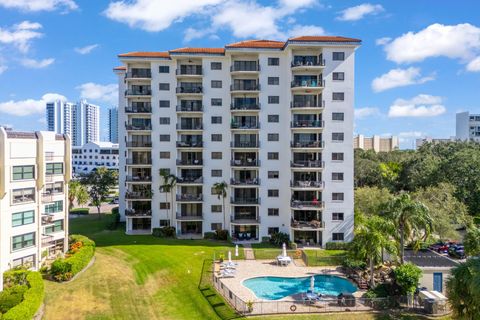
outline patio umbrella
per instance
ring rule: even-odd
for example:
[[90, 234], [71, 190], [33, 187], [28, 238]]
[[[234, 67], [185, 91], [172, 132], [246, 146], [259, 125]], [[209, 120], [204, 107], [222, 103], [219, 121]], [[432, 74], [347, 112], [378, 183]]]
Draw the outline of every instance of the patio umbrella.
[[313, 294], [314, 290], [314, 286], [315, 280], [314, 276], [311, 276], [310, 283], [310, 290]]
[[282, 250], [283, 248], [282, 252], [282, 256], [284, 257], [287, 257], [286, 244], [287, 243], [283, 243]]
[[231, 263], [232, 263], [231, 256], [231, 251], [228, 251], [228, 262]]
[[239, 255], [239, 249], [237, 244], [235, 247], [235, 256], [238, 257]]

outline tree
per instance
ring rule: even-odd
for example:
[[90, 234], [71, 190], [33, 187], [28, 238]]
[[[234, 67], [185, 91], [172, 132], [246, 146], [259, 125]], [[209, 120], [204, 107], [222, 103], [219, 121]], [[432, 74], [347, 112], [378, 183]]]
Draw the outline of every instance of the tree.
[[226, 229], [226, 222], [225, 203], [225, 199], [227, 196], [228, 186], [227, 182], [223, 181], [222, 182], [218, 182], [213, 185], [213, 187], [217, 195], [218, 199], [222, 199], [222, 204], [223, 222], [223, 228]]
[[368, 216], [380, 214], [385, 204], [393, 198], [393, 196], [388, 189], [384, 188], [374, 187], [363, 187], [355, 189], [355, 210], [364, 214]]
[[411, 263], [406, 263], [399, 266], [394, 269], [395, 280], [401, 289], [403, 294], [413, 294], [417, 287], [420, 279], [422, 275], [421, 269], [417, 266]]
[[480, 313], [480, 259], [469, 259], [464, 263], [462, 263], [451, 270], [451, 277], [448, 278], [447, 283], [447, 295], [454, 314], [454, 319], [477, 320]]
[[404, 256], [405, 238], [418, 242], [421, 239], [425, 240], [430, 234], [433, 228], [432, 226], [433, 222], [428, 209], [423, 203], [413, 200], [408, 193], [401, 193], [386, 204], [385, 211], [387, 219], [390, 219], [398, 227], [399, 239], [399, 246], [400, 262], [404, 264]]
[[87, 188], [83, 185], [81, 185], [77, 193], [76, 200], [78, 205], [82, 206], [88, 203], [89, 195]]
[[81, 182], [87, 189], [93, 204], [93, 205], [97, 207], [98, 214], [100, 219], [101, 209], [101, 204], [106, 201], [106, 199], [109, 195], [111, 189], [118, 185], [118, 174], [115, 170], [110, 170], [104, 167], [100, 167], [95, 171], [93, 171], [86, 175], [81, 178]]
[[[172, 222], [173, 219], [170, 218], [169, 210], [171, 205], [172, 207], [174, 201], [173, 198], [173, 192], [172, 192], [175, 187], [177, 183], [177, 178], [175, 175], [171, 174], [166, 170], [160, 170], [160, 175], [162, 178], [163, 183], [160, 187], [160, 191], [165, 193], [165, 198], [167, 203], [168, 199], [168, 193], [172, 194], [171, 195], [171, 200], [170, 204], [167, 208], [167, 217], [170, 227], [173, 223]], [[172, 215], [173, 217], [173, 213], [172, 211]]]
[[375, 265], [382, 261], [383, 249], [390, 253], [394, 253], [396, 249], [395, 243], [391, 236], [394, 230], [394, 226], [390, 221], [378, 216], [373, 216], [363, 220], [363, 225], [356, 227], [355, 236], [351, 244], [349, 252], [352, 258], [368, 262], [370, 270], [370, 284], [372, 288], [375, 286], [374, 275], [374, 269]]
[[69, 205], [69, 210], [70, 212], [73, 208], [75, 199], [77, 198], [78, 192], [81, 186], [82, 186], [79, 180], [71, 180], [69, 183], [68, 195]]
[[467, 232], [464, 238], [463, 242], [465, 249], [465, 253], [469, 256], [480, 256], [480, 230], [476, 227], [471, 227]]

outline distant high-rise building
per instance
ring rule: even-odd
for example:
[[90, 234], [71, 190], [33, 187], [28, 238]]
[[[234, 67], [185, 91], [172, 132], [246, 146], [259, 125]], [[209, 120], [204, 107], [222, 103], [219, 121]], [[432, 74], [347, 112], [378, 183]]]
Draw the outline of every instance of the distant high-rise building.
[[381, 137], [377, 135], [370, 137], [366, 137], [362, 135], [358, 135], [354, 137], [354, 149], [373, 150], [376, 152], [389, 152], [395, 150], [399, 148], [398, 138], [397, 136], [385, 137]]
[[87, 100], [82, 100], [76, 104], [58, 100], [46, 104], [47, 131], [53, 131], [59, 134], [70, 134], [73, 146], [80, 146], [86, 143], [91, 142], [99, 141], [100, 136], [99, 127], [99, 121], [100, 115], [99, 106], [87, 103]]
[[456, 114], [456, 134], [455, 138], [458, 140], [471, 140], [475, 141], [480, 142], [480, 114], [469, 114], [469, 112], [461, 112]]
[[109, 141], [113, 143], [118, 143], [118, 108], [110, 108], [109, 111]]

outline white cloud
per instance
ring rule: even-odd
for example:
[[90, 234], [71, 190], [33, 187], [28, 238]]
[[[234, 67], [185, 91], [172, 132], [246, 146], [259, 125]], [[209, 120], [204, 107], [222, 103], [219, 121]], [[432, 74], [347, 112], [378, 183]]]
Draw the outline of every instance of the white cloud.
[[38, 100], [32, 99], [22, 100], [16, 101], [12, 100], [0, 103], [0, 112], [16, 116], [27, 116], [35, 114], [44, 114], [45, 112], [46, 103], [56, 100], [66, 100], [66, 97], [55, 93], [47, 93]]
[[294, 25], [291, 29], [287, 31], [288, 38], [289, 37], [293, 37], [304, 36], [315, 35], [317, 36], [326, 34], [325, 30], [322, 28], [318, 26], [312, 25]]
[[432, 57], [445, 57], [453, 59], [459, 59], [463, 62], [468, 62], [474, 59], [480, 52], [480, 28], [467, 23], [455, 25], [444, 25], [436, 23], [431, 25], [417, 33], [409, 32], [393, 40], [384, 47], [388, 59], [397, 63], [406, 63], [419, 62]]
[[77, 87], [80, 91], [81, 98], [98, 101], [105, 102], [114, 105], [118, 103], [118, 84], [111, 84], [103, 85], [90, 82], [88, 83], [84, 83]]
[[378, 46], [382, 45], [386, 45], [388, 43], [393, 39], [389, 37], [381, 37], [383, 38], [376, 39], [375, 44]]
[[42, 124], [46, 125], [47, 123], [46, 117], [42, 117], [37, 120], [37, 121]]
[[39, 60], [38, 60], [27, 58], [21, 60], [21, 64], [25, 67], [35, 69], [39, 69], [47, 67], [52, 64], [53, 64], [55, 60], [54, 58], [50, 58]]
[[43, 36], [44, 35], [36, 30], [43, 28], [41, 24], [28, 21], [23, 21], [22, 23], [16, 24], [9, 28], [0, 28], [0, 43], [8, 45], [12, 45], [17, 48], [24, 53], [28, 51], [32, 40]]
[[480, 72], [480, 56], [472, 60], [468, 63], [466, 67], [467, 71], [474, 72]]
[[379, 115], [380, 113], [378, 108], [372, 107], [365, 107], [363, 108], [355, 108], [354, 113], [355, 119], [362, 119], [366, 118], [370, 116]]
[[360, 5], [352, 7], [346, 9], [341, 11], [341, 15], [337, 17], [337, 20], [346, 21], [355, 21], [359, 20], [363, 18], [367, 15], [375, 15], [380, 13], [384, 11], [384, 9], [381, 5], [377, 4], [376, 5], [368, 3], [365, 3]]
[[35, 12], [36, 11], [52, 11], [60, 8], [67, 11], [70, 10], [74, 10], [78, 8], [77, 4], [72, 0], [0, 0], [0, 5], [6, 8], [10, 8], [19, 9], [25, 11]]
[[434, 80], [434, 76], [430, 76], [422, 77], [420, 69], [415, 67], [411, 67], [407, 69], [396, 68], [398, 69], [393, 69], [379, 77], [375, 78], [372, 82], [372, 88], [375, 92], [379, 92], [398, 87], [401, 87], [416, 84], [420, 84], [424, 83], [428, 81]]
[[99, 46], [98, 44], [91, 44], [93, 45], [89, 45], [82, 47], [78, 48], [74, 48], [75, 52], [76, 52], [82, 55], [88, 54], [93, 50]]
[[442, 104], [443, 100], [442, 97], [437, 96], [433, 96], [425, 94], [420, 94], [409, 100], [401, 99], [396, 99], [391, 107], [390, 105], [388, 116], [391, 117], [432, 117], [440, 115], [446, 112], [446, 108]]
[[414, 139], [417, 139], [425, 136], [425, 133], [418, 131], [409, 131], [405, 132], [402, 132], [398, 133], [399, 141], [401, 143], [406, 143], [410, 142]]
[[8, 68], [6, 65], [2, 64], [0, 64], [0, 75], [5, 72]]

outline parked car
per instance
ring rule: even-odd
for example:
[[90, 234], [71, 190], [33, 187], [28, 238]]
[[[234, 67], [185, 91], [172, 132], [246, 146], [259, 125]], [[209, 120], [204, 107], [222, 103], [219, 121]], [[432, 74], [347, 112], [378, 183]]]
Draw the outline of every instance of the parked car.
[[449, 247], [448, 252], [449, 256], [459, 259], [465, 259], [466, 257], [464, 249], [464, 246], [460, 244], [456, 244]]
[[448, 250], [450, 246], [454, 244], [455, 243], [449, 242], [445, 242], [441, 241], [439, 242], [438, 242], [429, 246], [429, 250], [430, 249], [439, 253], [448, 253]]
[[120, 198], [116, 197], [111, 201], [111, 204], [119, 204], [119, 199]]

